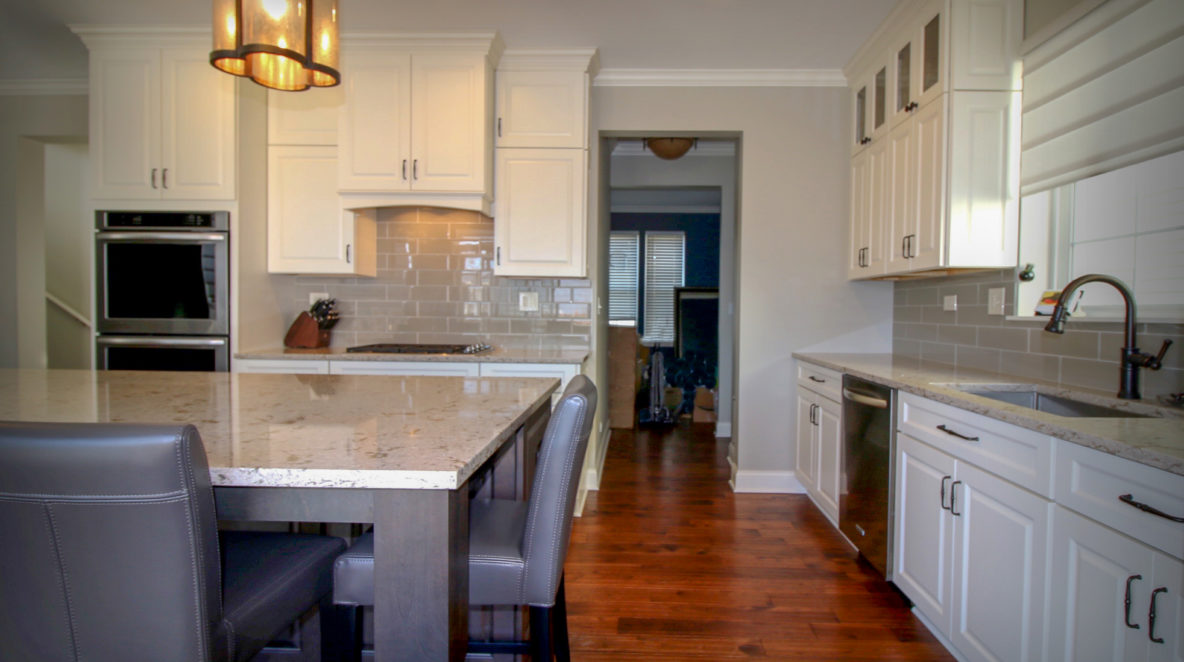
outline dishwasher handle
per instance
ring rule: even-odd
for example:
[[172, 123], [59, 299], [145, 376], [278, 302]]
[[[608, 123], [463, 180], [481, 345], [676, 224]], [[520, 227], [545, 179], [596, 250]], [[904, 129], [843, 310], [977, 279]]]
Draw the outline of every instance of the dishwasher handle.
[[880, 409], [887, 409], [889, 405], [889, 401], [874, 395], [863, 393], [844, 387], [842, 391], [844, 398], [860, 404]]

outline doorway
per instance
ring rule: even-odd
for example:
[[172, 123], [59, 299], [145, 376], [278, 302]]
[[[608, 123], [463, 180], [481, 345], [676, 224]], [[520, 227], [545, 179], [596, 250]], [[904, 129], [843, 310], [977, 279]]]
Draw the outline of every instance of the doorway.
[[[734, 402], [735, 308], [738, 152], [738, 138], [699, 138], [688, 154], [673, 160], [660, 159], [648, 150], [641, 138], [607, 137], [601, 141], [601, 233], [606, 236], [598, 265], [605, 287], [602, 328], [608, 331], [609, 422], [612, 427], [633, 427], [652, 399], [647, 389], [638, 397], [641, 379], [633, 380], [635, 388], [624, 388], [614, 378], [613, 361], [620, 376], [622, 364], [643, 368], [652, 364], [653, 352], [663, 352], [663, 372], [670, 397], [656, 396], [669, 411], [701, 420], [712, 419], [715, 437], [732, 438]], [[609, 282], [624, 270], [610, 262], [615, 239], [618, 259], [633, 241], [637, 247], [636, 290], [622, 297], [620, 283]], [[682, 269], [679, 277], [657, 283], [662, 292], [649, 291], [657, 279], [647, 278], [647, 270], [656, 260], [668, 271]], [[679, 264], [661, 262], [670, 252], [652, 255], [658, 243], [676, 244], [681, 240], [683, 248]], [[636, 306], [631, 310], [612, 309], [614, 301], [636, 297]], [[701, 323], [704, 309], [715, 315], [714, 328], [708, 333]], [[649, 374], [645, 386], [652, 385], [654, 374]], [[710, 347], [709, 356], [703, 356], [705, 347]]]

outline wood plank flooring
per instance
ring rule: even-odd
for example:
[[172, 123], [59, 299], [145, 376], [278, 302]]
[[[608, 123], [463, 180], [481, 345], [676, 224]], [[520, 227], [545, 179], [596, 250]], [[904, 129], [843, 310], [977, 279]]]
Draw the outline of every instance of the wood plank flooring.
[[647, 431], [614, 430], [599, 492], [590, 493], [583, 517], [575, 519], [566, 569], [567, 596], [573, 660], [580, 662], [639, 660], [727, 660], [760, 658], [774, 660], [953, 660], [909, 611], [902, 597], [855, 554], [804, 495], [734, 494], [727, 484], [726, 440], [716, 441], [709, 423]]

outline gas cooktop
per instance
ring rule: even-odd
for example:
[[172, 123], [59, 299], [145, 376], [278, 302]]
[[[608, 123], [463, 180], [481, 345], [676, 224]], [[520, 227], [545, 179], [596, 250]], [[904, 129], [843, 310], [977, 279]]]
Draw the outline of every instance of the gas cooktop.
[[345, 350], [352, 353], [422, 354], [476, 354], [488, 351], [492, 349], [490, 345], [482, 343], [465, 345], [461, 344], [426, 344], [404, 343], [381, 343], [350, 347]]

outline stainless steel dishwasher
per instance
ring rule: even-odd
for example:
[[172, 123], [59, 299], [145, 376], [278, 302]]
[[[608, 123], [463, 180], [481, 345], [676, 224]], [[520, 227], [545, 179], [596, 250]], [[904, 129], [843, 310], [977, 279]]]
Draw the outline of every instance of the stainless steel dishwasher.
[[893, 501], [895, 428], [895, 390], [844, 374], [843, 381], [843, 445], [840, 469], [839, 520], [840, 529], [872, 566], [891, 580], [892, 556]]

